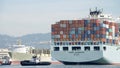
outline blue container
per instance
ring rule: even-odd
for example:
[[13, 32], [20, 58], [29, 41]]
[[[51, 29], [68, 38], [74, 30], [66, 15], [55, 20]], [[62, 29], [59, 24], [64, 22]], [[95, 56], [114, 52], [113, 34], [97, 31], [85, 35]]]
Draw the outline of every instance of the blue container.
[[97, 33], [96, 38], [99, 38], [101, 36], [98, 34]]
[[81, 28], [78, 28], [78, 30], [81, 30]]
[[106, 35], [100, 34], [100, 38], [106, 38]]
[[79, 29], [78, 34], [81, 34], [81, 30], [80, 31]]
[[72, 31], [75, 31], [75, 28], [71, 28]]
[[89, 38], [91, 38], [91, 35], [89, 34], [86, 36]]
[[78, 30], [76, 28], [75, 34], [78, 34]]
[[86, 39], [88, 37], [86, 33], [85, 35], [84, 35]]
[[115, 44], [115, 40], [112, 40], [112, 43]]
[[51, 31], [54, 32], [54, 28], [52, 28]]
[[85, 35], [81, 35], [81, 38], [85, 38]]
[[90, 34], [92, 32], [89, 30], [88, 29], [87, 34]]
[[52, 39], [56, 38], [54, 37], [56, 36], [52, 35]]
[[70, 31], [70, 34], [75, 34], [75, 31]]
[[96, 27], [96, 30], [100, 30], [100, 27]]
[[103, 23], [100, 23], [100, 27], [104, 27]]
[[72, 37], [72, 35], [69, 35], [70, 40]]
[[115, 37], [118, 37], [120, 35], [117, 33], [116, 32]]
[[87, 24], [84, 24], [84, 27], [87, 27]]
[[84, 23], [90, 23], [90, 20], [84, 20]]
[[84, 39], [86, 38], [81, 38], [82, 41], [86, 40]]
[[93, 24], [92, 22], [91, 27], [94, 27], [94, 23]]
[[78, 34], [74, 35], [77, 37], [75, 38], [78, 38]]
[[95, 31], [93, 30], [91, 30], [91, 34], [95, 34]]
[[91, 38], [86, 38], [89, 40], [91, 40]]
[[93, 27], [96, 27], [97, 26], [96, 23], [93, 23]]
[[109, 43], [109, 39], [107, 39], [107, 43]]
[[106, 31], [109, 32], [109, 28], [106, 28]]

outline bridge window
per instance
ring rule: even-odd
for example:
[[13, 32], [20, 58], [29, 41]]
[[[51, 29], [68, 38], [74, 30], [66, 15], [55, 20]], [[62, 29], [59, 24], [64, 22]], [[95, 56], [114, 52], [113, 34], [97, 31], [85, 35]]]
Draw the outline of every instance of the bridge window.
[[69, 45], [68, 41], [67, 43], [66, 41], [66, 45]]
[[62, 42], [60, 42], [60, 45], [62, 45]]
[[103, 47], [104, 50], [106, 50], [106, 47]]
[[85, 47], [84, 51], [85, 50], [86, 51], [90, 51], [90, 47]]
[[68, 47], [63, 47], [63, 51], [68, 51]]
[[81, 50], [81, 47], [72, 47], [73, 52], [74, 51], [79, 50]]
[[100, 49], [100, 47], [96, 46], [94, 47], [94, 51], [99, 51]]
[[65, 45], [65, 42], [63, 42], [63, 45]]
[[76, 41], [75, 44], [76, 45], [78, 45]]
[[54, 51], [59, 51], [59, 47], [54, 47]]
[[71, 45], [71, 42], [69, 42], [69, 45]]
[[78, 45], [80, 45], [80, 42], [78, 42]]
[[56, 45], [56, 42], [54, 42], [54, 45]]
[[57, 42], [57, 45], [59, 45], [59, 42]]

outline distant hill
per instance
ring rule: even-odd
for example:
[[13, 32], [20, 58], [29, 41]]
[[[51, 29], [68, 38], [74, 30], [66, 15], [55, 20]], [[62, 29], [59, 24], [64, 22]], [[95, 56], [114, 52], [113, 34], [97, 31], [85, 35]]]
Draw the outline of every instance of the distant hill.
[[20, 40], [21, 40], [22, 44], [25, 45], [33, 46], [37, 48], [50, 48], [49, 44], [47, 43], [49, 42], [51, 37], [50, 33], [44, 33], [46, 34], [38, 33], [36, 34], [30, 34], [19, 37], [14, 37], [6, 35], [0, 35], [0, 48], [7, 48], [8, 46], [17, 44], [17, 41]]

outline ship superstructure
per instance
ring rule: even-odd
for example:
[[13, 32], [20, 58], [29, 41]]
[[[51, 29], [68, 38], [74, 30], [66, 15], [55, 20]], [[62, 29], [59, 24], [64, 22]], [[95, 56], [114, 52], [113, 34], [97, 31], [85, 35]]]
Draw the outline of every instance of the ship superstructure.
[[94, 10], [95, 11], [90, 10], [90, 14], [89, 17], [81, 19], [82, 20], [62, 20], [52, 25], [51, 40], [51, 53], [52, 57], [61, 62], [65, 64], [80, 64], [84, 63], [95, 64], [116, 64], [120, 63], [120, 57], [119, 59], [120, 54], [119, 37], [119, 25], [111, 15], [107, 14], [103, 14], [102, 11], [103, 10], [96, 10], [98, 9]]

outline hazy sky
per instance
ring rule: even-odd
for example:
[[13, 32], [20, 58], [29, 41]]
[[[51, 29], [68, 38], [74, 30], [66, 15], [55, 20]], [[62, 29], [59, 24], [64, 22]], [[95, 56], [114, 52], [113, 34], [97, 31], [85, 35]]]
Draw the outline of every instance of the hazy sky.
[[114, 17], [116, 17], [120, 16], [120, 0], [0, 0], [0, 34], [5, 34], [13, 36], [20, 36], [28, 34], [37, 33], [46, 33], [51, 32], [51, 24], [55, 23], [57, 21], [65, 19], [72, 19], [86, 17], [89, 13], [89, 8], [96, 8], [94, 7], [103, 8], [105, 13], [113, 14]]

